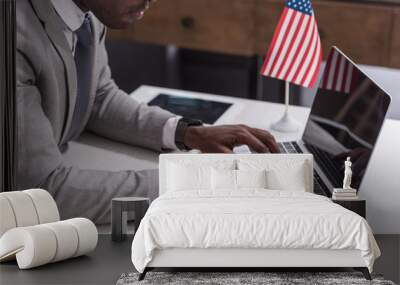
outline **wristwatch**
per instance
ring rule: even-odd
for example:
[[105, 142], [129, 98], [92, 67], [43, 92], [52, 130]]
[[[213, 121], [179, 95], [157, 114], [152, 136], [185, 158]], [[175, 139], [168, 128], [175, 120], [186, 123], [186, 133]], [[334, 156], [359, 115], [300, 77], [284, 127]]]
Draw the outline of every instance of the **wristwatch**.
[[185, 145], [184, 140], [185, 134], [188, 127], [195, 126], [202, 126], [203, 122], [200, 120], [191, 119], [187, 118], [181, 118], [178, 122], [175, 134], [175, 143], [179, 150], [185, 150], [187, 151], [192, 149], [187, 146]]

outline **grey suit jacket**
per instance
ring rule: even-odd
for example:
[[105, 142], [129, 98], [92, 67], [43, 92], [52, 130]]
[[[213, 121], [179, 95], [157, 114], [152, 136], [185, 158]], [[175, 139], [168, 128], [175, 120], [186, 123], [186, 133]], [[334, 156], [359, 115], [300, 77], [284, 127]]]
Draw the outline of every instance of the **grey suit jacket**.
[[[63, 32], [64, 23], [57, 14], [49, 0], [17, 0], [17, 91], [18, 125], [18, 188], [23, 189], [35, 187], [41, 187], [48, 190], [55, 198], [63, 218], [81, 216], [89, 218], [98, 223], [108, 222], [110, 218], [110, 202], [113, 197], [134, 195], [147, 196], [154, 199], [158, 193], [158, 182], [157, 171], [137, 171], [111, 172], [91, 170], [85, 170], [67, 166], [63, 162], [62, 151], [68, 143], [66, 137], [70, 128], [77, 92], [77, 77], [74, 59]], [[91, 86], [89, 110], [79, 130], [87, 129], [105, 137], [122, 142], [161, 151], [163, 125], [174, 114], [138, 103], [117, 87], [111, 77], [105, 46], [106, 28], [94, 17], [95, 56]]]

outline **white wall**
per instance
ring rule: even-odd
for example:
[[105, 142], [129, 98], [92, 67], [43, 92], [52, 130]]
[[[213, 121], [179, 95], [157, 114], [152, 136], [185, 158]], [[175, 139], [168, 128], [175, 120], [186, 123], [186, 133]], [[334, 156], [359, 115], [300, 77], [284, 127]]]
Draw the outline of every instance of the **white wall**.
[[[362, 188], [361, 196], [367, 200], [367, 217], [372, 227], [376, 233], [383, 234], [400, 234], [400, 132], [396, 133], [390, 129], [395, 128], [400, 131], [400, 121], [390, 121], [386, 123], [382, 132], [386, 132], [380, 138], [371, 160], [371, 166], [368, 170]], [[362, 69], [391, 95], [392, 99], [391, 105], [388, 112], [388, 118], [400, 120], [400, 70], [370, 66], [362, 66]], [[386, 164], [381, 164], [378, 169], [374, 163], [376, 161], [381, 161], [382, 157], [386, 158]], [[377, 171], [380, 174], [376, 175]], [[390, 137], [390, 140], [386, 139]]]
[[375, 234], [400, 234], [400, 142], [400, 132], [395, 132], [392, 130], [400, 130], [400, 121], [393, 120], [386, 121], [372, 156], [360, 190], [360, 197], [367, 200], [367, 219]]
[[394, 119], [400, 120], [400, 69], [393, 69], [380, 67], [370, 66], [362, 66], [362, 69], [374, 80], [392, 97], [392, 100], [390, 108], [388, 112], [388, 117]]

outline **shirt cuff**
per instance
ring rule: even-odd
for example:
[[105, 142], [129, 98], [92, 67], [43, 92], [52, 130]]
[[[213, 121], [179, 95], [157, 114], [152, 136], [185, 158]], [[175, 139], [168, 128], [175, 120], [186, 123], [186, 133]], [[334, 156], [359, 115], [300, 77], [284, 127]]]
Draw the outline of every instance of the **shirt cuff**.
[[172, 117], [167, 120], [163, 128], [162, 141], [163, 150], [164, 149], [175, 150], [179, 150], [178, 149], [175, 143], [175, 136], [177, 125], [179, 121], [182, 118], [179, 116], [175, 116], [177, 117]]

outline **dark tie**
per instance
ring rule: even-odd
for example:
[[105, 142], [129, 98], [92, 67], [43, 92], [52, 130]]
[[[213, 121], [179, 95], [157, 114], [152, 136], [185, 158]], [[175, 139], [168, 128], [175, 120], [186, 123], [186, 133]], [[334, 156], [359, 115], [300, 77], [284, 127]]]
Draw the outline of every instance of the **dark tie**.
[[71, 126], [69, 131], [68, 140], [76, 139], [79, 135], [79, 132], [85, 116], [88, 110], [92, 71], [93, 57], [93, 39], [91, 23], [89, 15], [86, 15], [85, 19], [82, 25], [75, 33], [77, 37], [74, 59], [75, 59], [77, 75], [77, 95]]

